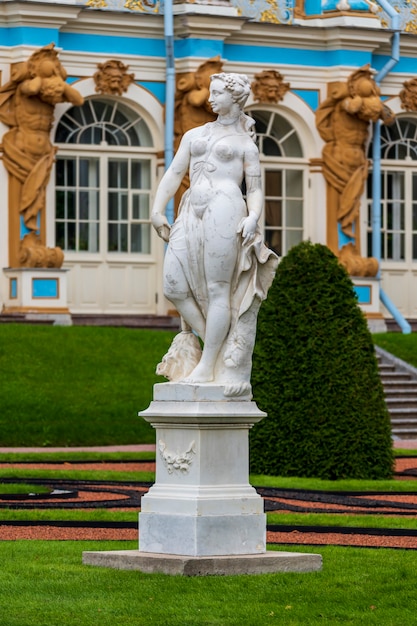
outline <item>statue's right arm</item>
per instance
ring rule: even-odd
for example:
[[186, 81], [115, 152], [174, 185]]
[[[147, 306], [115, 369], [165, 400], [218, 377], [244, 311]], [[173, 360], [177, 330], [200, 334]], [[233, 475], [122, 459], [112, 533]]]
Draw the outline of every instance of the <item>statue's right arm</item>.
[[165, 215], [166, 206], [178, 189], [184, 176], [188, 170], [190, 159], [190, 142], [187, 132], [183, 138], [172, 162], [162, 178], [158, 186], [155, 197], [151, 214], [151, 222], [160, 237], [168, 242], [170, 226]]

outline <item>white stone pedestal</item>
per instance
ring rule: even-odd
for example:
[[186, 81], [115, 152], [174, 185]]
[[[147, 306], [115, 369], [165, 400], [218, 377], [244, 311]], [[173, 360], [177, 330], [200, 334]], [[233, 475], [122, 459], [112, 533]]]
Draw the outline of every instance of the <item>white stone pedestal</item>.
[[319, 570], [322, 563], [321, 555], [266, 551], [266, 518], [261, 497], [249, 483], [249, 465], [248, 434], [251, 427], [265, 416], [249, 397], [225, 398], [222, 385], [195, 385], [180, 383], [165, 383], [154, 386], [154, 399], [149, 408], [140, 414], [156, 429], [156, 482], [142, 499], [139, 521], [139, 550], [83, 553], [83, 564], [121, 569], [135, 569], [145, 572], [187, 575], [253, 574], [292, 571], [301, 572]]
[[[249, 472], [248, 430], [265, 416], [252, 401], [224, 399], [222, 386], [201, 386], [167, 383], [155, 386], [154, 400], [148, 409], [141, 414], [156, 430], [157, 452], [156, 483], [143, 498], [139, 523], [141, 552], [197, 556], [256, 554], [265, 552], [266, 538], [266, 523], [262, 499], [248, 482]], [[176, 400], [177, 396], [184, 397], [183, 401]]]

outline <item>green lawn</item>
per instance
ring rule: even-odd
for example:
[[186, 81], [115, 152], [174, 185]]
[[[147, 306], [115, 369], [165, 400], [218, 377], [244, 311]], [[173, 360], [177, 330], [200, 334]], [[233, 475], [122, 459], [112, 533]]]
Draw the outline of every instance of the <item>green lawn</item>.
[[168, 331], [116, 328], [39, 326], [2, 324], [0, 328], [0, 378], [1, 382], [0, 423], [0, 446], [63, 446], [154, 443], [154, 430], [136, 413], [147, 408], [152, 398], [153, 384], [166, 380], [155, 375], [155, 367], [165, 353], [172, 339], [173, 333]]
[[[154, 443], [154, 431], [137, 413], [147, 407], [152, 399], [153, 384], [166, 380], [155, 375], [155, 367], [167, 350], [174, 333], [160, 330], [90, 327], [66, 327], [2, 324], [0, 328], [0, 378], [2, 382], [0, 408], [0, 446], [65, 446]], [[399, 333], [374, 335], [375, 343], [417, 366], [417, 335], [403, 335]]]
[[332, 547], [311, 548], [299, 547], [280, 548], [292, 551], [321, 553], [324, 565], [322, 571], [302, 574], [291, 573], [250, 576], [194, 578], [144, 574], [132, 571], [121, 571], [83, 566], [81, 560], [83, 550], [136, 549], [134, 542], [62, 542], [18, 541], [0, 543], [0, 622], [2, 626], [146, 626], [153, 624], [160, 626], [261, 626], [273, 624], [298, 626], [348, 624], [390, 626], [410, 626], [416, 624], [417, 598], [415, 591], [417, 552], [385, 549], [379, 550]]
[[400, 333], [386, 333], [382, 334], [373, 334], [374, 343], [383, 349], [393, 354], [399, 358], [411, 364], [415, 367], [417, 367], [417, 334], [412, 333], [407, 335]]

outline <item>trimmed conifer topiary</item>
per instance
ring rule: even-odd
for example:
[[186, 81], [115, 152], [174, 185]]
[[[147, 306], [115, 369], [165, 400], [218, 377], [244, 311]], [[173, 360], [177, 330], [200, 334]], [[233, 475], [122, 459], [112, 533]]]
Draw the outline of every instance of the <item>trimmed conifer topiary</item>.
[[333, 253], [325, 245], [303, 242], [296, 246], [282, 259], [267, 298], [259, 311], [257, 338], [254, 352], [252, 381], [254, 398], [260, 409], [269, 414], [251, 430], [251, 472], [260, 474], [313, 477], [328, 479], [354, 478], [361, 479], [376, 479], [391, 478], [393, 471], [393, 455], [390, 420], [385, 401], [372, 339], [364, 316], [358, 305], [352, 281]]

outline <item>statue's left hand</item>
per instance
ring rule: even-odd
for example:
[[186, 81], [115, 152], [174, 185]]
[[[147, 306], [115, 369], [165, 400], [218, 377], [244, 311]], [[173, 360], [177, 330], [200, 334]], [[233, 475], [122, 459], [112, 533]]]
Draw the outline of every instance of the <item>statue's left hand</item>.
[[153, 226], [159, 235], [165, 242], [169, 241], [170, 230], [170, 226], [166, 216], [159, 213], [152, 213], [151, 217], [151, 221]]
[[243, 242], [244, 245], [248, 244], [254, 239], [257, 225], [257, 219], [255, 215], [251, 214], [250, 215], [242, 219], [238, 227], [237, 232], [242, 234]]

